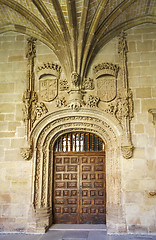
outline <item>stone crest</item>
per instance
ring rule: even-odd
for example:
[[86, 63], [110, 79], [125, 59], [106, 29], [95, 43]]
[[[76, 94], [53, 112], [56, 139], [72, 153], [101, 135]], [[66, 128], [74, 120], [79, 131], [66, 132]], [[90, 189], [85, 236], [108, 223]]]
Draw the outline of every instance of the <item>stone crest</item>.
[[40, 78], [42, 79], [39, 82], [39, 86], [40, 96], [42, 97], [43, 101], [49, 102], [55, 99], [58, 93], [58, 79], [44, 79]]
[[39, 81], [39, 87], [40, 95], [43, 101], [48, 102], [52, 101], [57, 97], [58, 93], [58, 81], [60, 77], [61, 69], [62, 68], [58, 65], [53, 63], [43, 63], [43, 64], [37, 67], [37, 73]]
[[97, 94], [101, 101], [108, 102], [109, 102], [115, 99], [117, 95], [117, 76], [119, 68], [118, 66], [111, 63], [101, 63], [103, 64], [98, 64], [98, 65], [94, 67], [94, 72], [96, 77], [97, 83]]

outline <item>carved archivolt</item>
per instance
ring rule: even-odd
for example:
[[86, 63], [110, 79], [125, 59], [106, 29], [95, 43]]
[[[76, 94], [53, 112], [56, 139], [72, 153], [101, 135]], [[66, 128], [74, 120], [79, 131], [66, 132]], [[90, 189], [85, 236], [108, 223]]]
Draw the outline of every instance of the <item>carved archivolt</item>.
[[[35, 151], [34, 158], [34, 184], [33, 197], [34, 209], [38, 219], [42, 222], [41, 226], [48, 224], [42, 216], [42, 215], [52, 217], [52, 196], [53, 166], [53, 153], [52, 155], [53, 147], [55, 142], [58, 137], [65, 133], [78, 131], [91, 132], [95, 133], [103, 139], [106, 145], [107, 150], [106, 154], [107, 162], [107, 168], [109, 172], [107, 179], [107, 200], [111, 205], [114, 204], [115, 205], [120, 203], [120, 192], [121, 186], [120, 175], [118, 170], [121, 152], [119, 150], [120, 142], [120, 138], [122, 130], [117, 120], [113, 119], [113, 117], [107, 113], [103, 114], [100, 111], [92, 109], [86, 109], [71, 113], [69, 109], [61, 110], [54, 113], [51, 113], [45, 116], [37, 122], [33, 129], [31, 133], [31, 138], [33, 141]], [[115, 177], [116, 181], [113, 181]]]
[[[54, 139], [55, 139], [61, 134], [66, 131], [77, 131], [82, 130], [94, 132], [103, 137], [105, 141], [109, 142], [109, 144], [114, 143], [114, 140], [115, 141], [117, 145], [117, 138], [116, 134], [109, 124], [103, 120], [96, 117], [90, 116], [92, 117], [86, 116], [85, 117], [82, 113], [77, 116], [72, 116], [60, 117], [60, 115], [57, 119], [51, 120], [51, 122], [47, 124], [46, 125], [39, 134], [37, 138], [37, 140], [35, 144], [37, 149], [36, 160], [36, 165], [37, 163], [36, 170], [36, 175], [40, 168], [40, 164], [41, 160], [37, 160], [44, 156], [45, 157], [45, 153], [49, 148], [49, 146], [54, 144]], [[32, 137], [34, 138], [33, 136], [33, 132], [36, 136], [35, 132], [38, 133], [37, 129], [41, 123], [38, 122], [37, 126], [36, 126], [32, 133]], [[37, 179], [36, 184], [36, 188], [37, 190], [38, 181]], [[62, 116], [65, 111], [62, 111], [62, 114], [60, 113]], [[46, 118], [45, 121], [47, 121]], [[49, 117], [50, 119], [50, 114]]]

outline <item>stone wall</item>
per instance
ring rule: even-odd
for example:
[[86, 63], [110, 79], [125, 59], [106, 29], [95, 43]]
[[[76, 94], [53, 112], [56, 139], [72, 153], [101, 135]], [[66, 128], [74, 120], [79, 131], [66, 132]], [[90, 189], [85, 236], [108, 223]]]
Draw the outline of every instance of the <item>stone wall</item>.
[[[128, 159], [123, 158], [120, 168], [122, 180], [122, 200], [127, 231], [132, 233], [135, 232], [147, 233], [156, 232], [156, 196], [152, 196], [148, 193], [156, 191], [156, 129], [153, 123], [152, 114], [148, 112], [149, 109], [156, 108], [156, 72], [155, 68], [156, 64], [156, 28], [154, 24], [146, 24], [134, 28], [127, 31], [128, 50], [128, 59], [129, 87], [132, 89], [134, 101], [134, 117], [131, 123], [132, 139], [134, 147], [134, 154], [132, 158]], [[22, 100], [26, 85], [27, 72], [26, 43], [27, 36], [10, 32], [1, 34], [0, 39], [0, 231], [26, 231], [27, 227], [27, 220], [32, 199], [31, 193], [32, 185], [32, 161], [24, 161], [20, 153], [20, 148], [27, 146], [25, 127], [22, 110], [23, 104]], [[118, 38], [115, 38], [102, 48], [95, 58], [92, 65], [104, 62], [119, 63], [118, 50]], [[58, 63], [57, 58], [48, 47], [38, 41], [36, 46], [37, 50], [37, 56], [35, 60], [36, 65], [40, 63], [53, 61]], [[92, 67], [88, 74], [89, 78], [93, 76]], [[36, 84], [36, 89], [38, 92], [38, 84]], [[101, 111], [103, 106], [99, 104]], [[95, 91], [90, 91], [94, 95]]]

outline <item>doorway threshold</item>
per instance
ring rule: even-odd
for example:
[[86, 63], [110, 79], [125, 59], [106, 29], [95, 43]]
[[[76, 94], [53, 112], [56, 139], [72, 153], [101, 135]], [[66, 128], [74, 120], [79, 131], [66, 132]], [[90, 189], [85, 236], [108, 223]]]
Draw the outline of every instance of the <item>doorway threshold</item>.
[[50, 231], [55, 230], [60, 231], [58, 230], [63, 231], [71, 231], [69, 230], [74, 231], [72, 230], [77, 231], [106, 231], [106, 225], [104, 224], [53, 224], [49, 229]]

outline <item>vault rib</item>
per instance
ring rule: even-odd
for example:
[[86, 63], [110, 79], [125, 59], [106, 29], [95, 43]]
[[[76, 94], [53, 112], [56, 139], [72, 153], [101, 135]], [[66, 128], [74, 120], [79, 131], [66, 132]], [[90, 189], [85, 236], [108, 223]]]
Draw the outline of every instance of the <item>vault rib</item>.
[[97, 8], [94, 16], [89, 29], [88, 34], [85, 45], [84, 54], [84, 56], [82, 62], [82, 74], [84, 77], [84, 71], [85, 67], [88, 54], [93, 38], [94, 40], [94, 35], [96, 30], [99, 23], [99, 21], [104, 10], [107, 4], [108, 0], [101, 0], [101, 1]]
[[63, 35], [65, 41], [64, 48], [65, 46], [67, 53], [68, 58], [69, 56], [69, 62], [71, 67], [72, 65], [72, 59], [70, 47], [70, 36], [68, 28], [63, 14], [62, 11], [60, 4], [58, 0], [51, 0], [52, 3], [54, 8], [57, 15], [57, 18], [59, 22]]
[[73, 65], [72, 72], [77, 72], [77, 38], [78, 34], [77, 23], [76, 8], [75, 4], [75, 0], [67, 0], [67, 7], [69, 20], [69, 24], [71, 37], [71, 45], [72, 43], [71, 48], [73, 50], [71, 50], [73, 58]]
[[78, 40], [78, 73], [80, 73], [81, 69], [82, 53], [84, 46], [85, 31], [86, 27], [87, 17], [88, 8], [90, 0], [84, 0], [83, 3], [83, 5], [81, 17], [80, 26]]
[[95, 33], [95, 37], [93, 39], [91, 47], [89, 48], [87, 57], [84, 59], [85, 65], [83, 65], [83, 69], [81, 70], [84, 72], [84, 76], [86, 74], [88, 66], [90, 62], [90, 60], [92, 56], [97, 45], [105, 31], [112, 22], [124, 11], [133, 3], [137, 0], [127, 0], [125, 1], [124, 1], [113, 10], [110, 14], [101, 24], [98, 29], [96, 29]]

